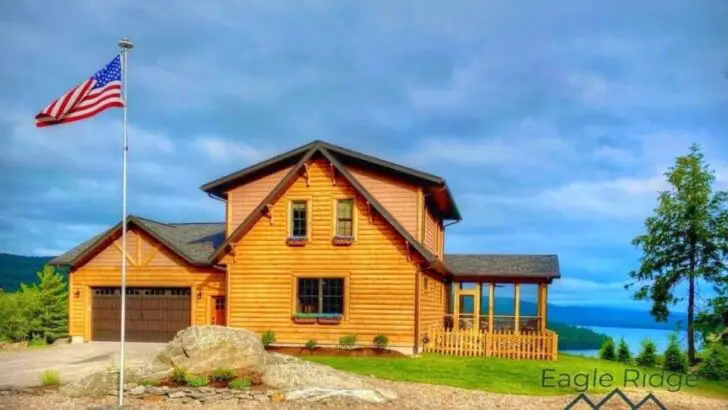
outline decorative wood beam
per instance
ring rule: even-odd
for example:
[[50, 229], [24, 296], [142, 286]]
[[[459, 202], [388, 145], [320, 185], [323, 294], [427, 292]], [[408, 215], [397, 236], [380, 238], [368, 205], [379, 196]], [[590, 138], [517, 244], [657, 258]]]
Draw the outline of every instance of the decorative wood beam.
[[147, 256], [142, 260], [140, 266], [148, 266], [151, 261], [159, 252], [162, 245], [158, 244], [154, 246], [153, 246], [151, 250]]
[[309, 170], [310, 164], [308, 163], [304, 163], [303, 166], [303, 176], [305, 180], [306, 186], [307, 187], [309, 187]]
[[136, 261], [126, 252], [122, 252], [122, 248], [118, 241], [114, 241], [113, 243], [115, 247], [123, 254], [121, 255], [125, 255], [127, 260], [132, 264], [130, 265], [136, 266]]
[[372, 222], [372, 210], [371, 203], [368, 201], [366, 201], [368, 217], [370, 225]]
[[335, 167], [333, 163], [330, 163], [331, 174], [332, 182], [332, 186], [336, 186], [335, 173]]
[[408, 262], [411, 261], [411, 257], [410, 250], [409, 242], [406, 240], [405, 239], [404, 244], [406, 249], [407, 255], [407, 260]]
[[271, 204], [266, 204], [266, 205], [263, 209], [265, 215], [269, 218], [270, 224], [271, 225], [273, 225], [274, 221], [273, 220], [273, 211], [272, 213], [273, 205]]
[[142, 242], [141, 233], [139, 232], [136, 233], [137, 243], [137, 256], [136, 260], [141, 262], [142, 258], [142, 248], [143, 244]]

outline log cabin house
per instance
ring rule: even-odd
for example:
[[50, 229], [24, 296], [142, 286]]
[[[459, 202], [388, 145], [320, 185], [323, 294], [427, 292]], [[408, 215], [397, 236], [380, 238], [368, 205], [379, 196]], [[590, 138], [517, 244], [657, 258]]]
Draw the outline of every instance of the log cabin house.
[[[203, 185], [201, 189], [211, 197], [225, 202], [226, 216], [224, 223], [164, 223], [133, 215], [127, 220], [127, 341], [169, 341], [177, 331], [190, 325], [216, 324], [248, 329], [258, 333], [274, 330], [277, 344], [301, 346], [311, 338], [321, 346], [334, 346], [342, 335], [357, 334], [358, 345], [370, 345], [375, 335], [387, 335], [391, 348], [411, 354], [425, 351], [446, 354], [552, 359], [556, 356], [556, 335], [546, 328], [548, 287], [560, 274], [556, 255], [454, 255], [445, 253], [445, 228], [462, 219], [449, 187], [442, 178], [321, 141], [313, 142]], [[69, 266], [69, 332], [75, 341], [119, 340], [120, 324], [121, 223], [52, 260], [51, 264]]]

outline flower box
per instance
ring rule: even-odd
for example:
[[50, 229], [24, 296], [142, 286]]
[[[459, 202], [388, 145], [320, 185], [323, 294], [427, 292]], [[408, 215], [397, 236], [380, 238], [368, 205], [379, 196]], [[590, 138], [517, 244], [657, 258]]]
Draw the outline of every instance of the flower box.
[[291, 236], [286, 239], [286, 244], [290, 246], [303, 246], [305, 245], [307, 241], [307, 237], [301, 237]]
[[350, 246], [353, 242], [355, 237], [351, 236], [347, 236], [337, 235], [333, 237], [332, 243], [337, 246]]
[[317, 318], [315, 315], [307, 314], [303, 314], [299, 315], [294, 315], [292, 318], [293, 322], [297, 324], [313, 324], [317, 322]]
[[342, 315], [323, 315], [318, 317], [318, 323], [321, 324], [337, 324], [341, 323]]

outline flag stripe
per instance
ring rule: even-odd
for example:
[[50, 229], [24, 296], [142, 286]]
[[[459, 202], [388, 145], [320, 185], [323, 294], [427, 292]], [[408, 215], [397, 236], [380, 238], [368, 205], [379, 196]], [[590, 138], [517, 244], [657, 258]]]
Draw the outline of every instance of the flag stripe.
[[68, 123], [77, 121], [85, 119], [97, 114], [109, 108], [119, 107], [123, 107], [125, 105], [121, 99], [117, 99], [100, 106], [95, 107], [95, 109], [84, 113], [79, 113], [72, 116], [67, 116], [60, 120], [52, 120], [54, 119], [42, 120], [40, 119], [36, 121], [36, 127], [45, 127], [60, 124]]

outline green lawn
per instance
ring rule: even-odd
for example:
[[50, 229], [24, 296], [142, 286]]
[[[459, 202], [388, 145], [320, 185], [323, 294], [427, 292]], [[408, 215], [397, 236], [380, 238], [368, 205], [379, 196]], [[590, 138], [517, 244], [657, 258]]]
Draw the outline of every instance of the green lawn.
[[[632, 369], [640, 372], [640, 388], [643, 373], [649, 375], [662, 372], [654, 369], [647, 371], [633, 366], [591, 358], [561, 354], [556, 362], [534, 361], [521, 361], [504, 359], [442, 356], [427, 354], [418, 358], [402, 357], [396, 358], [362, 357], [304, 357], [305, 359], [343, 370], [384, 379], [446, 385], [463, 388], [482, 390], [491, 392], [533, 395], [556, 395], [571, 394], [583, 390], [585, 376], [574, 377], [581, 373], [590, 374], [588, 392], [607, 392], [617, 387], [624, 388], [625, 370]], [[728, 383], [690, 379], [694, 387], [686, 386], [684, 374], [680, 391], [703, 396], [728, 398]], [[611, 374], [614, 378], [609, 387], [599, 387], [598, 380], [602, 374]], [[567, 374], [571, 379], [571, 387], [559, 386], [560, 374]], [[663, 387], [645, 386], [651, 390], [677, 390], [668, 385], [666, 372]], [[546, 369], [553, 369], [553, 372], [547, 372], [546, 384], [554, 387], [543, 386], [543, 376]], [[593, 371], [597, 369], [597, 386], [593, 387]], [[672, 375], [673, 386], [677, 384], [678, 375]], [[636, 373], [628, 373], [632, 379]], [[634, 387], [631, 382], [627, 387]]]

